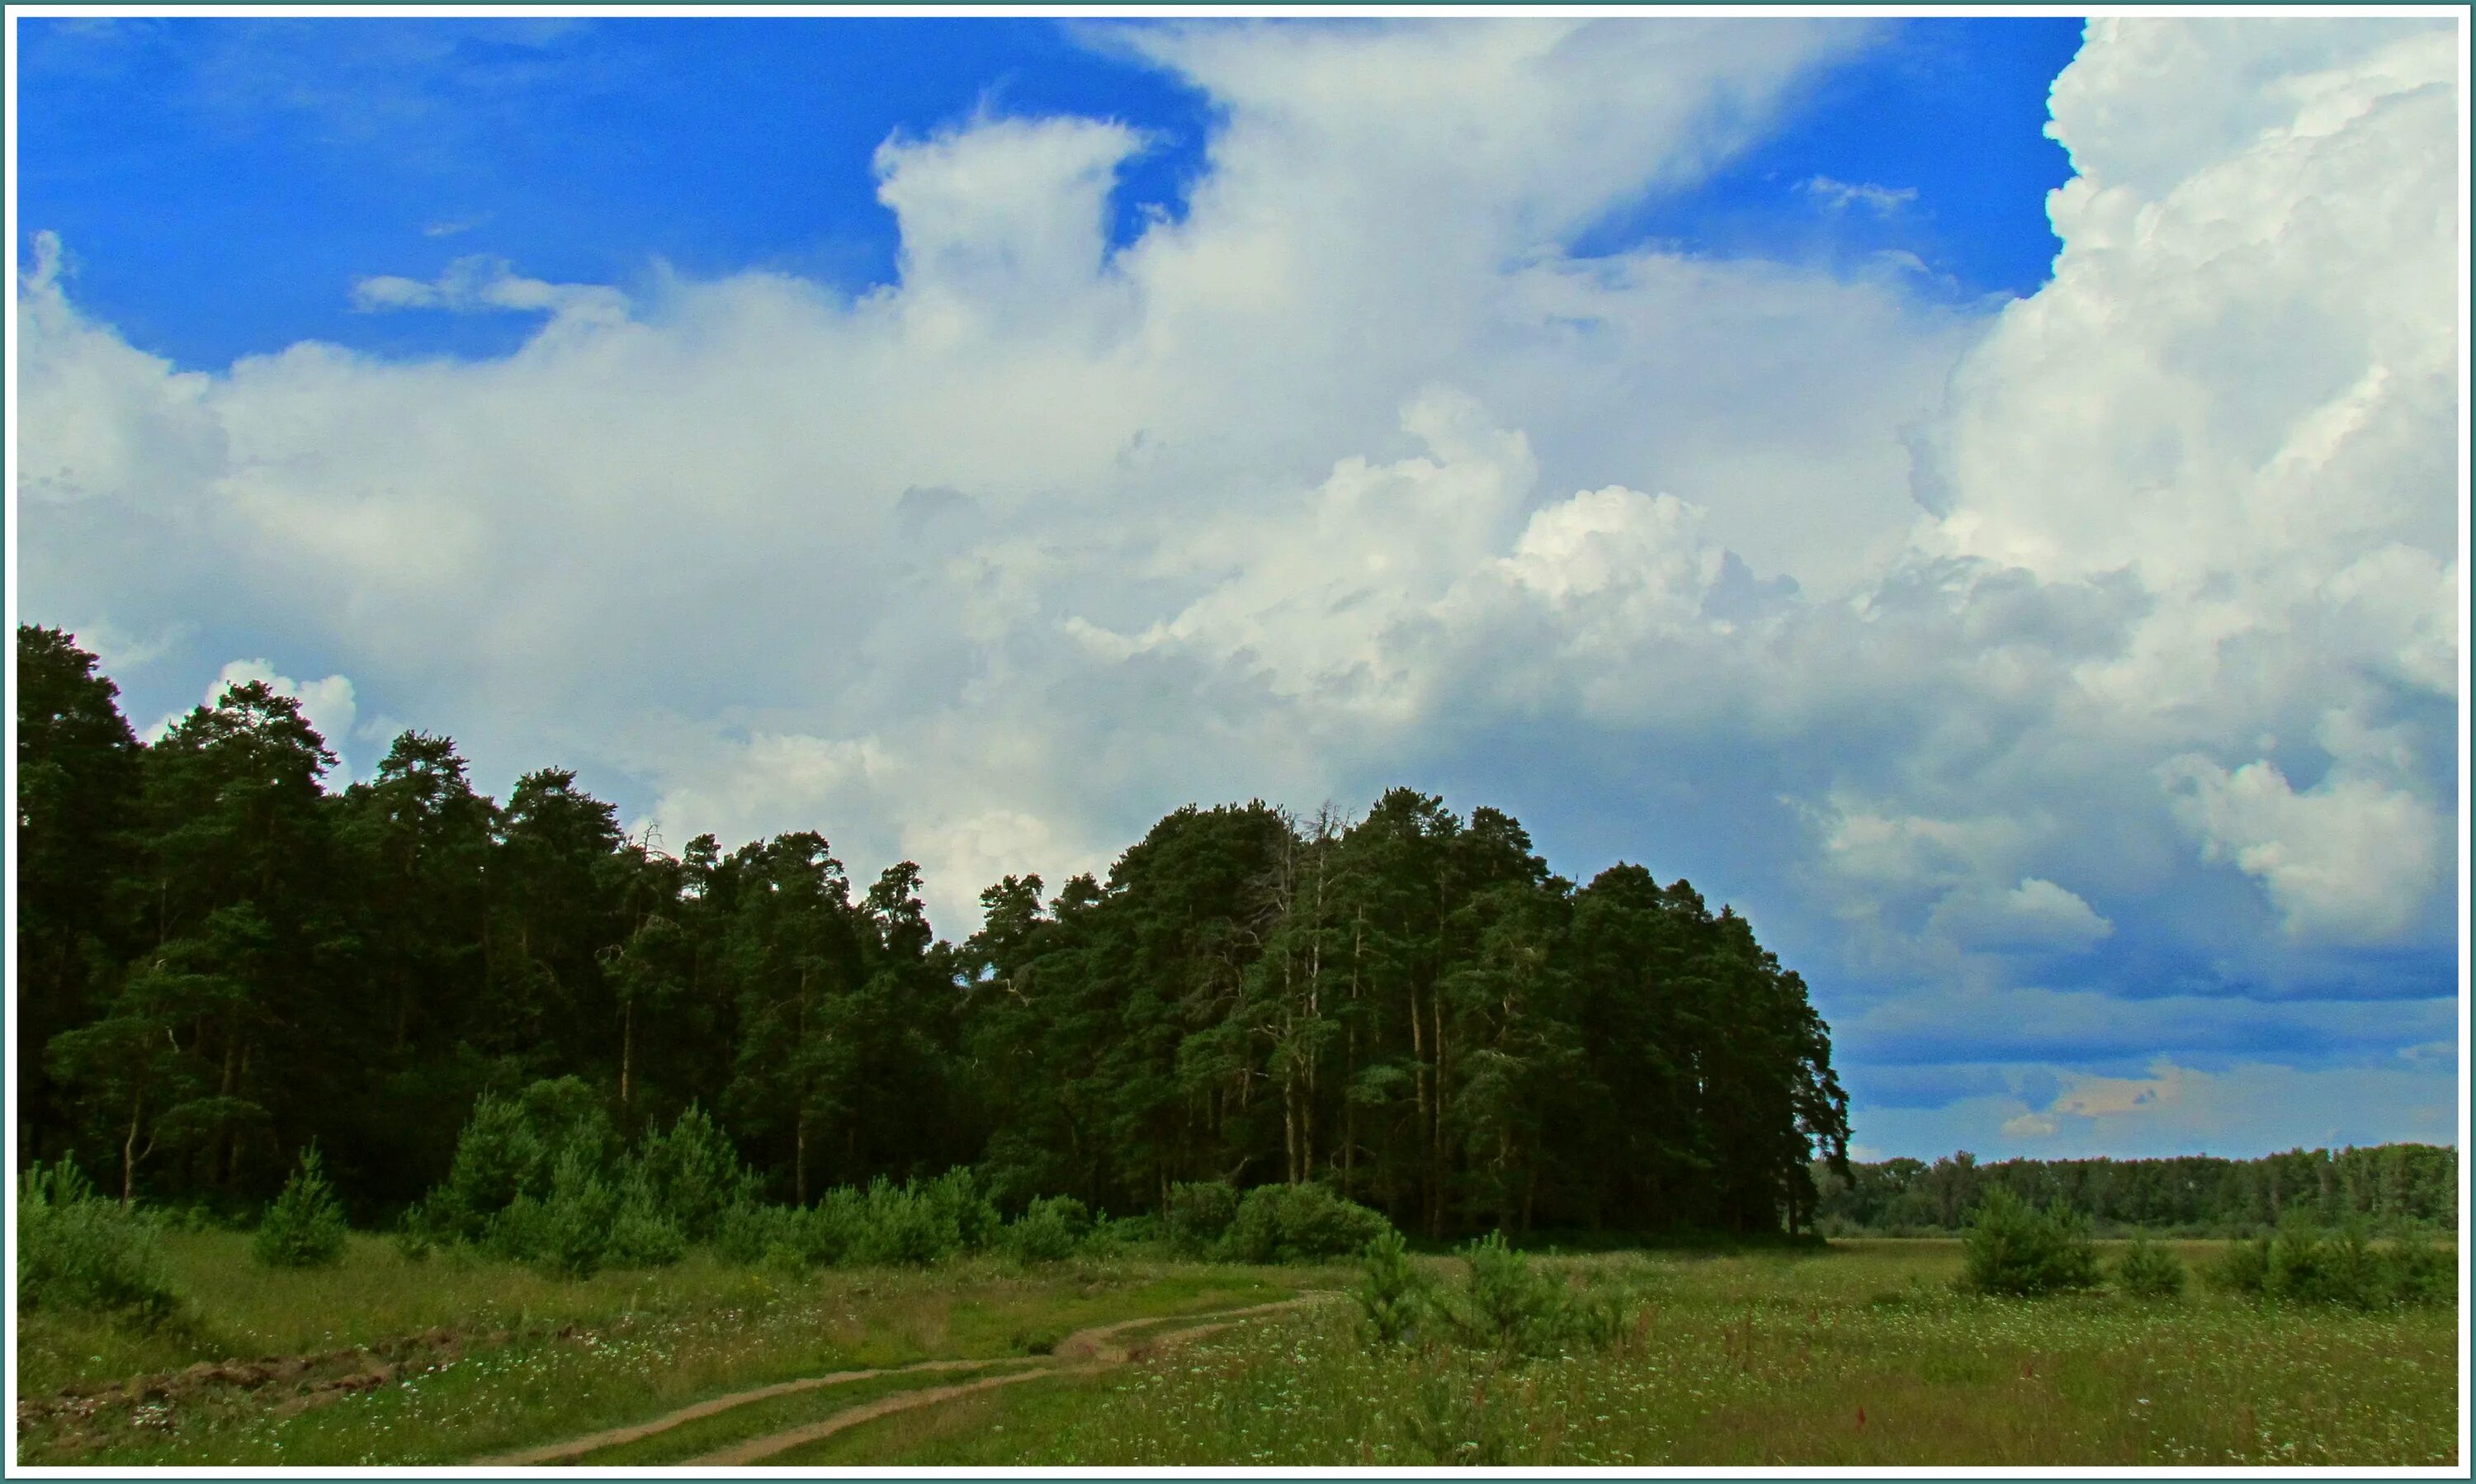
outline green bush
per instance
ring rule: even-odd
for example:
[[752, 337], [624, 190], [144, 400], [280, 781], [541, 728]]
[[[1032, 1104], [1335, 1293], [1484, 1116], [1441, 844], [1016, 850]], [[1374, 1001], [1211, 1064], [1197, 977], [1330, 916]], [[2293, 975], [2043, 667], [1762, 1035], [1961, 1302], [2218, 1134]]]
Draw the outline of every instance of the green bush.
[[610, 1267], [633, 1269], [670, 1266], [683, 1258], [689, 1241], [681, 1224], [640, 1173], [632, 1172], [630, 1178], [622, 1185], [603, 1259]]
[[553, 1169], [548, 1192], [544, 1196], [520, 1195], [491, 1220], [485, 1243], [495, 1254], [531, 1265], [554, 1276], [576, 1278], [589, 1276], [605, 1265], [618, 1210], [617, 1194], [600, 1177], [585, 1148], [572, 1146], [561, 1154]]
[[2451, 1254], [2435, 1245], [2421, 1229], [2412, 1226], [2402, 1229], [2389, 1247], [2380, 1253], [2395, 1301], [2415, 1304], [2452, 1304], [2458, 1298], [2457, 1270]]
[[1343, 1199], [1325, 1186], [1275, 1184], [1257, 1187], [1245, 1195], [1221, 1243], [1222, 1254], [1242, 1262], [1277, 1263], [1343, 1258], [1364, 1251], [1367, 1244], [1392, 1227], [1381, 1214]]
[[863, 1224], [854, 1249], [844, 1259], [865, 1264], [928, 1266], [960, 1251], [964, 1244], [958, 1211], [908, 1181], [899, 1186], [880, 1175], [866, 1189]]
[[20, 1175], [16, 1215], [18, 1307], [90, 1312], [151, 1327], [171, 1319], [181, 1307], [165, 1282], [158, 1231], [143, 1214], [97, 1195], [73, 1164], [65, 1161], [53, 1165], [33, 1164]]
[[2326, 1236], [2302, 1220], [2291, 1220], [2282, 1225], [2270, 1244], [2265, 1292], [2270, 1297], [2308, 1303], [2332, 1303], [2363, 1309], [2381, 1307], [2390, 1300], [2386, 1276], [2360, 1225], [2350, 1224]]
[[996, 1241], [1004, 1224], [997, 1208], [969, 1168], [955, 1167], [921, 1187], [921, 1195], [942, 1232], [950, 1229], [954, 1235], [955, 1250], [980, 1251]]
[[2223, 1292], [2257, 1297], [2264, 1296], [2268, 1277], [2270, 1238], [2262, 1237], [2231, 1244], [2206, 1272], [2211, 1286]]
[[712, 1227], [715, 1251], [729, 1261], [751, 1263], [761, 1261], [800, 1270], [849, 1265], [889, 1264], [924, 1266], [988, 1246], [1003, 1232], [1003, 1222], [968, 1171], [957, 1169], [930, 1181], [896, 1183], [881, 1176], [865, 1189], [829, 1188], [816, 1204], [805, 1208], [764, 1205], [742, 1194], [717, 1215]]
[[1965, 1270], [1959, 1285], [1967, 1291], [1993, 1295], [2022, 1297], [2094, 1287], [2099, 1281], [2099, 1267], [2086, 1221], [2057, 1201], [2040, 1212], [1999, 1186], [1990, 1190], [1969, 1218], [1963, 1239]]
[[1460, 1341], [1511, 1357], [1540, 1358], [1572, 1351], [1602, 1348], [1615, 1343], [1623, 1329], [1623, 1305], [1618, 1294], [1582, 1292], [1532, 1268], [1526, 1255], [1511, 1248], [1498, 1232], [1461, 1249], [1469, 1269], [1468, 1286], [1458, 1310], [1448, 1316]]
[[769, 1252], [779, 1247], [788, 1249], [791, 1244], [790, 1226], [794, 1214], [790, 1208], [751, 1200], [736, 1201], [717, 1216], [712, 1242], [716, 1254], [729, 1262], [750, 1266], [764, 1260]]
[[2232, 1246], [2209, 1274], [2213, 1286], [2230, 1293], [2295, 1303], [2325, 1303], [2368, 1310], [2401, 1304], [2455, 1302], [2457, 1295], [2455, 1264], [2418, 1231], [2406, 1232], [2387, 1247], [2374, 1247], [2360, 1224], [2350, 1223], [2327, 1234], [2298, 1217], [2282, 1224], [2277, 1234]]
[[1349, 1292], [1360, 1307], [1369, 1338], [1378, 1345], [1391, 1346], [1413, 1341], [1431, 1325], [1439, 1311], [1433, 1279], [1410, 1261], [1405, 1241], [1398, 1231], [1387, 1230], [1371, 1241], [1364, 1251], [1364, 1281]]
[[1005, 1245], [1009, 1251], [1024, 1262], [1055, 1261], [1074, 1255], [1091, 1233], [1093, 1224], [1087, 1207], [1077, 1198], [1065, 1196], [1033, 1199], [1023, 1216], [1007, 1227]]
[[1463, 1327], [1470, 1338], [1486, 1347], [1514, 1354], [1534, 1355], [1548, 1353], [1557, 1348], [1565, 1327], [1564, 1296], [1558, 1284], [1530, 1268], [1527, 1256], [1509, 1247], [1499, 1233], [1493, 1233], [1462, 1249], [1470, 1270]]
[[[544, 1201], [562, 1157], [573, 1150], [597, 1174], [610, 1169], [616, 1143], [598, 1093], [579, 1077], [532, 1082], [514, 1098], [483, 1093], [459, 1136], [447, 1177], [426, 1201], [431, 1228], [439, 1236], [469, 1242], [497, 1241], [498, 1218], [522, 1196]], [[515, 1220], [519, 1227], [532, 1219], [525, 1215]]]
[[711, 1241], [724, 1212], [736, 1204], [755, 1201], [757, 1178], [742, 1165], [727, 1134], [699, 1107], [693, 1104], [665, 1131], [648, 1131], [635, 1155], [631, 1174], [643, 1184], [652, 1211], [675, 1226], [687, 1242]]
[[1176, 1252], [1192, 1257], [1204, 1257], [1216, 1250], [1238, 1214], [1239, 1196], [1234, 1187], [1224, 1181], [1180, 1182], [1170, 1186], [1160, 1217], [1162, 1233]]
[[427, 1210], [421, 1202], [415, 1202], [405, 1211], [392, 1232], [392, 1239], [400, 1254], [407, 1262], [426, 1262], [435, 1251], [436, 1238], [430, 1223]]
[[2169, 1249], [2151, 1241], [2146, 1233], [2138, 1233], [2114, 1269], [2116, 1283], [2127, 1294], [2142, 1298], [2170, 1298], [2180, 1296], [2187, 1282], [2187, 1271], [2181, 1259]]
[[305, 1268], [331, 1265], [342, 1256], [347, 1229], [345, 1215], [322, 1171], [319, 1153], [313, 1144], [301, 1154], [299, 1164], [260, 1225], [252, 1244], [252, 1255], [260, 1264], [272, 1267]]

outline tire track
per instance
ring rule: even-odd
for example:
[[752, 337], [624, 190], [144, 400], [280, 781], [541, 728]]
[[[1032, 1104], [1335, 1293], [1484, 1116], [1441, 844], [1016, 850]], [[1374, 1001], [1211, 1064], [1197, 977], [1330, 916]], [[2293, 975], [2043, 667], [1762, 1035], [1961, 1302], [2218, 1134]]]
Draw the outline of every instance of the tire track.
[[[697, 1466], [730, 1466], [770, 1457], [886, 1415], [936, 1404], [991, 1388], [1042, 1377], [1089, 1374], [1160, 1352], [1254, 1317], [1293, 1309], [1337, 1297], [1322, 1291], [1274, 1302], [1190, 1315], [1157, 1315], [1114, 1322], [1073, 1332], [1055, 1344], [1048, 1356], [928, 1360], [902, 1366], [847, 1371], [780, 1382], [710, 1398], [649, 1420], [558, 1442], [471, 1460], [471, 1467], [538, 1467], [576, 1463], [600, 1450], [644, 1440], [690, 1422], [770, 1398], [853, 1382], [909, 1373], [927, 1374], [1015, 1365], [1025, 1369], [951, 1385], [898, 1393], [849, 1407], [819, 1421], [751, 1439], [684, 1462]], [[1121, 1343], [1127, 1332], [1183, 1323], [1186, 1327]]]
[[[1146, 1358], [1257, 1316], [1299, 1308], [1335, 1296], [1320, 1292], [1290, 1299], [1231, 1310], [1185, 1316], [1155, 1316], [1114, 1323], [1073, 1333], [1052, 1348], [1052, 1357], [1066, 1362], [949, 1386], [904, 1393], [859, 1404], [814, 1422], [755, 1438], [686, 1461], [690, 1467], [732, 1467], [756, 1463], [889, 1415], [938, 1404], [1001, 1386], [1047, 1377], [1096, 1374], [1136, 1359]], [[1207, 1321], [1125, 1345], [1115, 1343], [1117, 1336], [1142, 1327], [1178, 1323], [1182, 1320]]]
[[629, 1424], [557, 1443], [471, 1460], [475, 1467], [534, 1467], [574, 1462], [594, 1451], [636, 1442], [707, 1417], [744, 1405], [821, 1388], [901, 1373], [943, 1372], [1026, 1363], [1027, 1357], [995, 1357], [979, 1359], [934, 1360], [897, 1367], [854, 1370], [776, 1383], [694, 1403], [641, 1423]]

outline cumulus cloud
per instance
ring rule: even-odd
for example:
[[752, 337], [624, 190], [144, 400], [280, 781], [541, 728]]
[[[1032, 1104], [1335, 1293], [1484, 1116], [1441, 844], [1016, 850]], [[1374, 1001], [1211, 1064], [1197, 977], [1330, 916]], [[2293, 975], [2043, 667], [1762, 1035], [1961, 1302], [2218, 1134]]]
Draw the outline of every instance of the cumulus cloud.
[[[349, 738], [353, 738], [358, 708], [353, 682], [343, 675], [332, 675], [316, 680], [299, 681], [279, 674], [264, 658], [236, 659], [224, 665], [202, 698], [202, 705], [213, 706], [229, 687], [263, 681], [275, 694], [299, 702], [302, 716], [338, 758], [338, 764], [326, 779], [331, 787], [351, 782], [353, 774], [342, 756]], [[189, 713], [178, 711], [165, 715], [142, 732], [146, 741], [155, 742]]]
[[[900, 233], [899, 280], [854, 296], [763, 270], [638, 287], [547, 284], [489, 257], [355, 285], [364, 309], [540, 313], [540, 331], [502, 359], [402, 363], [308, 343], [204, 372], [148, 358], [76, 306], [55, 243], [19, 286], [23, 612], [86, 631], [184, 635], [155, 666], [277, 651], [265, 634], [307, 634], [387, 710], [457, 734], [487, 785], [550, 761], [578, 765], [670, 840], [823, 827], [856, 872], [919, 858], [941, 930], [964, 932], [997, 875], [1096, 869], [1162, 810], [1192, 799], [1354, 800], [1401, 779], [1521, 779], [1541, 836], [1631, 800], [1626, 853], [1729, 861], [1768, 940], [1806, 943], [1858, 1088], [1904, 1044], [1965, 1057], [1939, 1019], [1964, 1015], [2020, 1065], [2230, 1044], [2261, 1026], [2370, 1047], [2441, 1038], [2451, 985], [2414, 978], [2446, 943], [2459, 672], [2454, 32], [2421, 22], [2100, 20], [2054, 90], [2054, 126], [2080, 172], [2049, 204], [2063, 246], [2052, 284], [1994, 313], [1909, 296], [1896, 278], [1637, 249], [1583, 260], [1568, 244], [1651, 191], [1690, 186], [1871, 28], [1805, 21], [1109, 26], [1087, 33], [1202, 89], [1218, 119], [1185, 212], [1112, 251], [1104, 226], [1116, 174], [1148, 141], [1111, 119], [977, 117], [884, 143], [872, 161]], [[1986, 1096], [1949, 1105], [2023, 1137], [2098, 1116]], [[2364, 977], [2402, 961], [2390, 1027], [2349, 1019]], [[1901, 204], [1824, 181], [1855, 210]]]
[[2009, 890], [1956, 890], [1941, 899], [1929, 913], [1929, 928], [1967, 945], [1995, 950], [2052, 950], [2076, 952], [2091, 949], [2113, 933], [2113, 925], [2078, 895], [2051, 881], [2029, 877]]
[[2298, 794], [2273, 763], [2254, 760], [2231, 773], [2204, 758], [2181, 758], [2167, 767], [2178, 787], [2179, 814], [2201, 841], [2205, 860], [2230, 859], [2264, 885], [2291, 936], [2377, 943], [2392, 937], [2414, 922], [2435, 882], [2446, 825], [2410, 793], [2358, 778], [2328, 777], [2317, 786]]

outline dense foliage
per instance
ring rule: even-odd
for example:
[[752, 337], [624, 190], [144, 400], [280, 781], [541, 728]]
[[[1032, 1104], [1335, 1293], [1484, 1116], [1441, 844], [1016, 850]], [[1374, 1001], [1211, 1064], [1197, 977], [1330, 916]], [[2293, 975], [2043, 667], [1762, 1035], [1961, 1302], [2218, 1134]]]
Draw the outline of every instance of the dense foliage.
[[2115, 1285], [2129, 1296], [2145, 1298], [2171, 1298], [2182, 1295], [2189, 1274], [2181, 1257], [2144, 1233], [2137, 1236], [2117, 1260], [2112, 1274]]
[[2214, 1286], [2224, 1291], [2294, 1303], [2323, 1303], [2374, 1310], [2403, 1304], [2453, 1302], [2457, 1298], [2456, 1266], [2451, 1255], [2413, 1233], [2384, 1245], [2372, 1242], [2360, 1223], [2347, 1222], [2329, 1231], [2299, 1219], [2290, 1219], [2272, 1233], [2229, 1248], [2207, 1274]]
[[135, 1208], [98, 1195], [74, 1166], [35, 1164], [20, 1175], [16, 1214], [17, 1302], [21, 1310], [56, 1309], [98, 1313], [148, 1325], [172, 1316], [180, 1305], [166, 1284], [157, 1229], [147, 1216]]
[[299, 1164], [255, 1232], [252, 1248], [254, 1259], [266, 1266], [301, 1268], [328, 1266], [342, 1256], [347, 1230], [345, 1214], [324, 1175], [315, 1146], [304, 1151]]
[[2246, 1161], [2202, 1155], [2143, 1159], [2008, 1160], [1981, 1164], [1966, 1151], [1929, 1163], [1908, 1158], [1850, 1164], [1843, 1172], [1816, 1171], [1821, 1196], [1816, 1219], [1822, 1229], [1887, 1233], [1957, 1231], [1985, 1193], [1998, 1188], [2035, 1206], [2059, 1201], [2103, 1228], [2137, 1227], [2199, 1235], [2233, 1235], [2269, 1228], [2293, 1216], [2329, 1227], [2358, 1217], [2389, 1229], [2408, 1225], [2455, 1230], [2458, 1221], [2458, 1154], [2448, 1147], [2403, 1143], [2374, 1147], [2290, 1151]]
[[[727, 852], [708, 835], [667, 854], [557, 768], [526, 774], [502, 802], [478, 793], [449, 739], [408, 730], [366, 779], [331, 790], [332, 754], [289, 697], [240, 682], [141, 745], [91, 656], [56, 630], [19, 629], [19, 1163], [75, 1157], [107, 1192], [255, 1215], [314, 1140], [336, 1196], [365, 1224], [423, 1203], [407, 1250], [439, 1235], [500, 1243], [554, 1266], [586, 1266], [593, 1237], [661, 1249], [711, 1238], [744, 1195], [806, 1208], [828, 1188], [919, 1181], [966, 1166], [1000, 1209], [1071, 1196], [1089, 1213], [1159, 1212], [1180, 1185], [1231, 1188], [1223, 1224], [1282, 1243], [1330, 1218], [1356, 1247], [1355, 1206], [1433, 1237], [1536, 1226], [1772, 1230], [1812, 1217], [1811, 1161], [1842, 1162], [1846, 1110], [1808, 993], [1734, 913], [1627, 864], [1578, 886], [1550, 875], [1513, 818], [1399, 788], [1359, 820], [1297, 819], [1259, 804], [1172, 813], [1100, 878], [1008, 878], [984, 892], [985, 927], [961, 944], [935, 938], [907, 861], [860, 887], [816, 833], [791, 832]], [[661, 1181], [705, 1182], [679, 1220], [652, 1217]], [[1320, 1187], [1322, 1194], [1254, 1210], [1236, 1199], [1262, 1185]]]
[[2092, 1288], [2098, 1284], [2101, 1274], [2086, 1219], [2058, 1202], [2043, 1209], [2033, 1208], [1999, 1186], [1989, 1191], [1971, 1214], [1963, 1238], [1964, 1270], [1960, 1285], [1972, 1292], [1996, 1296], [2024, 1297]]

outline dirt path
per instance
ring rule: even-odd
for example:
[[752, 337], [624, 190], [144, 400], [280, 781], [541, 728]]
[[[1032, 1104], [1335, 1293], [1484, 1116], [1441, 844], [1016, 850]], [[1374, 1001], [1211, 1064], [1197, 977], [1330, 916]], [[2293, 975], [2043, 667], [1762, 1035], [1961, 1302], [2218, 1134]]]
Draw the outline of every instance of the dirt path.
[[[730, 1467], [756, 1463], [891, 1414], [933, 1405], [1001, 1386], [1046, 1377], [1094, 1374], [1227, 1328], [1249, 1318], [1298, 1308], [1334, 1296], [1318, 1293], [1285, 1300], [1225, 1311], [1184, 1316], [1156, 1316], [1119, 1322], [1076, 1332], [1052, 1347], [1052, 1359], [1062, 1362], [1021, 1372], [886, 1397], [854, 1406], [814, 1422], [754, 1438], [686, 1461], [692, 1467]], [[1122, 1345], [1116, 1338], [1129, 1330], [1199, 1320], [1206, 1321]]]
[[755, 1438], [685, 1461], [690, 1467], [725, 1467], [755, 1463], [865, 1422], [899, 1412], [928, 1406], [999, 1386], [1046, 1377], [1093, 1373], [1110, 1369], [1113, 1362], [1098, 1362], [1065, 1367], [1050, 1366], [956, 1384], [899, 1394], [854, 1406], [818, 1422]]
[[782, 1396], [891, 1374], [962, 1370], [1026, 1363], [1025, 1357], [996, 1357], [984, 1359], [935, 1360], [899, 1367], [848, 1371], [781, 1382], [728, 1395], [687, 1406], [650, 1421], [606, 1430], [571, 1440], [473, 1460], [473, 1466], [530, 1467], [572, 1462], [591, 1452], [634, 1442], [720, 1412]]
[[[1074, 1332], [1057, 1343], [1047, 1356], [932, 1360], [896, 1367], [849, 1371], [776, 1383], [700, 1401], [652, 1420], [553, 1444], [472, 1461], [481, 1467], [534, 1467], [577, 1462], [595, 1451], [638, 1441], [737, 1407], [786, 1395], [883, 1376], [983, 1369], [1013, 1364], [1025, 1369], [953, 1384], [894, 1394], [849, 1407], [814, 1422], [747, 1440], [686, 1462], [698, 1466], [731, 1466], [762, 1460], [886, 1415], [938, 1403], [995, 1387], [1043, 1377], [1092, 1373], [1154, 1354], [1256, 1316], [1292, 1309], [1334, 1297], [1322, 1291], [1276, 1302], [1189, 1315], [1158, 1315], [1121, 1321]], [[1184, 1327], [1121, 1342], [1129, 1331], [1184, 1323]]]

